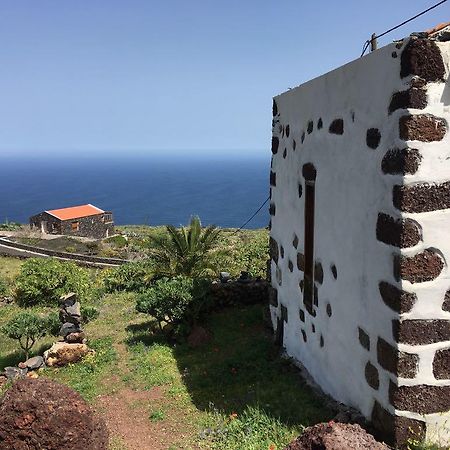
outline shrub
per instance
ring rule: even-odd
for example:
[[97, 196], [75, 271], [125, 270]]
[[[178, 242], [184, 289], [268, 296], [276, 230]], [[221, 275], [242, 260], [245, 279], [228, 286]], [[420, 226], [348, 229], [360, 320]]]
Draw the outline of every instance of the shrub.
[[0, 279], [0, 297], [4, 297], [8, 295], [9, 289], [8, 284], [2, 279]]
[[99, 310], [92, 306], [84, 306], [82, 305], [80, 309], [81, 309], [81, 317], [82, 323], [86, 324], [87, 323], [98, 318], [99, 314]]
[[178, 276], [171, 279], [165, 278], [159, 280], [151, 287], [140, 294], [137, 299], [136, 310], [140, 312], [152, 315], [159, 323], [160, 327], [162, 322], [166, 322], [170, 324], [179, 324], [192, 325], [207, 308], [209, 281], [202, 279], [194, 279], [181, 276]]
[[123, 248], [127, 246], [128, 242], [126, 238], [124, 236], [120, 235], [116, 235], [106, 239], [104, 242], [111, 244], [118, 248]]
[[15, 297], [19, 305], [26, 306], [41, 304], [52, 306], [57, 305], [61, 296], [70, 292], [76, 292], [81, 301], [87, 298], [91, 284], [89, 273], [87, 270], [79, 267], [75, 264], [70, 262], [63, 262], [53, 259], [47, 259], [29, 259], [22, 265], [21, 270], [16, 280]]
[[61, 328], [61, 323], [59, 317], [59, 316], [56, 312], [52, 312], [47, 316], [46, 321], [46, 328], [49, 334], [54, 336], [58, 336]]
[[112, 269], [105, 273], [104, 280], [103, 279], [106, 292], [112, 293], [117, 291], [138, 292], [148, 287], [153, 277], [153, 267], [147, 262], [139, 262], [135, 263], [130, 263], [122, 265], [116, 268]]
[[47, 320], [29, 312], [22, 312], [15, 316], [1, 328], [1, 332], [10, 338], [18, 341], [20, 346], [25, 353], [26, 360], [27, 358], [28, 360], [29, 352], [37, 340], [47, 334], [49, 330]]

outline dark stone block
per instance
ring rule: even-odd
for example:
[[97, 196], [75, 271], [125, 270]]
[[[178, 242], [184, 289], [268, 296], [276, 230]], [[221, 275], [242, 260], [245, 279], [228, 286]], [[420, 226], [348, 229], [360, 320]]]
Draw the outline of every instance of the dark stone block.
[[444, 300], [442, 307], [442, 310], [445, 311], [450, 312], [450, 290], [446, 292]]
[[323, 283], [324, 274], [322, 265], [320, 262], [316, 262], [315, 264], [314, 273], [314, 280], [320, 284], [324, 284]]
[[379, 440], [404, 449], [410, 439], [419, 440], [419, 441], [425, 438], [426, 430], [425, 423], [417, 420], [399, 416], [395, 416], [386, 410], [375, 400], [371, 418], [372, 423], [376, 431], [375, 437]]
[[287, 307], [281, 304], [281, 317], [283, 321], [287, 323], [288, 321], [288, 312]]
[[410, 311], [414, 305], [414, 304], [417, 299], [416, 293], [409, 293], [399, 289], [389, 283], [383, 281], [379, 283], [379, 288], [380, 294], [385, 304], [393, 310], [398, 313], [402, 314]]
[[312, 333], [315, 333], [316, 329], [314, 324], [311, 324], [311, 327]]
[[307, 127], [307, 133], [310, 134], [313, 132], [313, 125], [314, 127], [313, 121], [309, 121]]
[[306, 163], [308, 164], [304, 164], [302, 169], [302, 173], [305, 179], [309, 181], [315, 181], [317, 173], [317, 172], [315, 168], [311, 163]]
[[320, 347], [323, 348], [324, 346], [324, 339], [322, 334], [320, 337]]
[[269, 288], [269, 302], [271, 306], [277, 307], [278, 305], [278, 290], [271, 286]]
[[414, 378], [417, 372], [418, 360], [418, 355], [401, 352], [383, 339], [379, 337], [377, 343], [377, 355], [378, 363], [386, 370], [400, 377], [407, 378]]
[[299, 240], [297, 235], [295, 234], [294, 233], [293, 243], [293, 247], [296, 248], [298, 247]]
[[269, 252], [271, 259], [273, 259], [275, 263], [278, 263], [279, 255], [278, 243], [270, 236], [269, 239]]
[[365, 367], [365, 377], [368, 384], [371, 387], [375, 390], [379, 390], [379, 374], [377, 368], [368, 361]]
[[448, 349], [444, 349], [436, 351], [433, 361], [433, 374], [436, 379], [446, 379], [444, 380], [450, 379], [450, 348], [446, 348]]
[[362, 328], [358, 327], [358, 331], [359, 341], [362, 346], [367, 350], [370, 350], [370, 340], [369, 336]]
[[445, 70], [441, 52], [435, 42], [428, 39], [411, 39], [403, 51], [401, 57], [401, 70], [400, 75], [402, 79], [410, 75], [415, 75], [420, 77], [428, 82], [433, 81], [444, 81]]
[[303, 338], [303, 339], [306, 344], [307, 340], [307, 336], [305, 330], [302, 329], [301, 331]]
[[288, 267], [290, 272], [294, 272], [293, 271], [294, 266], [291, 260], [289, 260], [288, 263]]
[[284, 258], [284, 248], [281, 244], [280, 249], [280, 254], [281, 258]]
[[421, 229], [418, 223], [411, 219], [396, 219], [389, 215], [383, 213], [379, 213], [377, 223], [376, 234], [378, 240], [392, 246], [403, 248], [411, 247], [418, 244], [421, 240]]
[[408, 411], [420, 414], [432, 414], [446, 412], [450, 411], [450, 386], [437, 386], [425, 385], [403, 386], [397, 386], [391, 382], [389, 393], [390, 400], [392, 405], [399, 410]]
[[277, 104], [275, 100], [273, 100], [272, 112], [274, 117], [277, 115], [278, 115], [278, 108]]
[[302, 322], [305, 322], [305, 314], [303, 310], [301, 308], [299, 311], [299, 317]]
[[332, 308], [330, 303], [327, 303], [326, 308], [326, 312], [329, 318], [330, 317], [332, 316]]
[[334, 279], [337, 279], [337, 269], [335, 264], [332, 264], [331, 267], [331, 271]]
[[394, 321], [393, 325], [394, 338], [400, 343], [412, 345], [423, 345], [447, 341], [450, 341], [450, 320], [440, 319], [431, 320], [415, 319], [410, 319], [412, 320]]
[[270, 171], [270, 185], [272, 186], [276, 186], [276, 173], [272, 171]]
[[274, 216], [276, 212], [276, 207], [274, 203], [270, 203], [269, 210], [269, 214], [272, 216]]
[[289, 124], [287, 124], [285, 129], [286, 137], [289, 137], [290, 133], [290, 128]]
[[427, 95], [425, 90], [413, 87], [407, 90], [394, 93], [391, 99], [389, 107], [389, 114], [399, 109], [407, 109], [411, 108], [416, 109], [424, 109], [427, 105]]
[[279, 140], [278, 137], [272, 137], [272, 143], [271, 148], [272, 154], [276, 154], [278, 151], [279, 144]]
[[322, 129], [323, 127], [323, 123], [322, 118], [319, 118], [317, 125], [318, 130], [319, 129]]
[[384, 174], [413, 174], [417, 172], [422, 158], [418, 150], [410, 148], [406, 148], [402, 149], [392, 149], [387, 152], [382, 161], [381, 167]]
[[301, 198], [303, 190], [302, 184], [300, 182], [298, 185], [298, 197]]
[[333, 134], [342, 135], [344, 132], [344, 123], [343, 119], [339, 118], [340, 119], [336, 119], [330, 124], [329, 129], [329, 133]]
[[298, 253], [297, 256], [297, 266], [300, 271], [304, 272], [305, 266], [305, 261], [304, 256], [302, 253]]
[[287, 156], [287, 148], [285, 148], [283, 152], [283, 158], [285, 159]]
[[394, 275], [399, 282], [401, 279], [410, 281], [412, 283], [419, 283], [436, 279], [440, 274], [444, 268], [444, 264], [441, 257], [431, 249], [427, 249], [422, 252], [410, 257], [394, 255]]
[[296, 146], [297, 146], [296, 140], [293, 140], [293, 145], [292, 143], [293, 147], [294, 152], [296, 150]]
[[301, 142], [303, 145], [305, 138], [305, 132], [303, 132], [301, 136]]
[[429, 185], [420, 183], [419, 184], [403, 186], [399, 185], [394, 186], [393, 191], [393, 202], [395, 207], [400, 210], [405, 212], [418, 213], [446, 209], [450, 208], [450, 182], [443, 182], [445, 183]]
[[381, 134], [378, 129], [374, 128], [371, 128], [367, 130], [366, 137], [366, 143], [368, 147], [372, 149], [376, 149], [379, 146], [381, 138]]
[[446, 133], [446, 123], [444, 119], [438, 118], [428, 114], [422, 114], [420, 115], [406, 115], [401, 117], [399, 121], [399, 128], [400, 138], [406, 141], [409, 140], [416, 140], [426, 142], [441, 141], [444, 137]]

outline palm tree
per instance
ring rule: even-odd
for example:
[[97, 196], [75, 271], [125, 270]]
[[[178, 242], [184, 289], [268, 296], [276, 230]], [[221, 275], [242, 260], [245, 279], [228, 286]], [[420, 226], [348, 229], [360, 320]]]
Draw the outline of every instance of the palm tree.
[[161, 275], [169, 276], [180, 275], [195, 277], [207, 276], [216, 271], [215, 259], [221, 231], [214, 224], [202, 229], [200, 218], [197, 216], [193, 216], [188, 227], [182, 227], [178, 229], [171, 225], [166, 226], [167, 235], [154, 237], [150, 238], [151, 244], [151, 255], [156, 264], [156, 271]]

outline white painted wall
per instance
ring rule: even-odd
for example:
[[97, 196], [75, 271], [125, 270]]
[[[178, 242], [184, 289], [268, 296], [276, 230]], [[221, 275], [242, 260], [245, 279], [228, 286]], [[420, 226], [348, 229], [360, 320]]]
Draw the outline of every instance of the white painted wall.
[[[276, 187], [272, 187], [272, 200], [276, 206], [276, 214], [272, 218], [271, 236], [285, 249], [284, 258], [279, 257], [278, 266], [282, 274], [282, 286], [277, 283], [275, 262], [271, 263], [272, 285], [278, 289], [278, 300], [288, 308], [288, 322], [285, 326], [284, 343], [287, 353], [302, 363], [322, 389], [336, 399], [358, 409], [369, 419], [375, 398], [388, 412], [415, 418], [414, 414], [394, 410], [388, 399], [389, 374], [377, 363], [376, 344], [379, 336], [395, 346], [391, 321], [399, 317], [382, 302], [377, 284], [383, 280], [400, 287], [393, 277], [392, 256], [400, 250], [376, 240], [377, 213], [382, 212], [398, 217], [403, 216], [392, 204], [392, 189], [395, 184], [450, 180], [450, 134], [438, 143], [414, 143], [413, 147], [421, 151], [423, 158], [419, 171], [414, 175], [401, 176], [385, 175], [381, 170], [381, 161], [387, 150], [395, 147], [404, 148], [406, 144], [399, 138], [398, 119], [406, 110], [399, 110], [388, 116], [388, 109], [392, 94], [407, 88], [409, 79], [400, 79], [400, 55], [402, 50], [392, 44], [276, 97], [280, 124], [290, 126], [290, 136], [283, 136], [277, 123], [274, 127], [274, 134], [280, 141], [278, 152], [273, 158], [273, 170], [276, 174]], [[319, 305], [315, 319], [305, 309], [298, 283], [304, 276], [296, 267], [297, 252], [292, 243], [295, 232], [299, 239], [298, 251], [304, 253], [304, 211], [305, 189], [302, 166], [310, 162], [316, 167], [315, 260], [322, 262], [325, 282], [318, 288]], [[412, 285], [404, 280], [404, 289], [417, 293], [419, 300], [407, 318], [450, 318], [450, 314], [440, 310], [445, 291], [450, 287], [450, 274], [447, 265], [438, 280]], [[400, 252], [406, 255], [416, 254], [421, 248], [436, 247], [450, 262], [449, 211], [403, 215], [417, 220], [423, 228], [424, 241], [415, 247]], [[429, 112], [450, 122], [450, 88], [448, 82], [428, 86], [429, 106], [419, 113]], [[400, 384], [405, 383], [450, 384], [450, 380], [437, 382], [430, 372], [430, 357], [423, 357], [427, 348], [412, 348], [400, 345], [400, 349], [421, 355], [420, 372], [415, 380], [399, 380]], [[367, 360], [379, 369], [380, 387], [376, 392], [365, 381], [364, 371]], [[374, 150], [366, 146], [366, 133], [368, 128], [378, 128], [381, 134], [380, 146]], [[344, 135], [329, 134], [328, 126], [336, 118], [344, 119]], [[361, 346], [358, 339], [358, 326], [370, 335], [370, 353]], [[450, 59], [450, 43], [440, 44], [447, 67]], [[331, 263], [337, 266], [337, 281], [333, 278], [330, 268]], [[314, 121], [314, 130], [310, 135], [306, 131], [309, 120]], [[305, 310], [306, 323], [299, 320], [299, 308]], [[274, 327], [279, 309], [271, 307]], [[331, 303], [332, 317], [327, 317], [325, 305]], [[303, 184], [303, 196], [298, 198], [298, 183]], [[450, 347], [448, 343], [433, 344], [437, 349]], [[288, 259], [294, 263], [293, 274], [288, 269]], [[304, 344], [301, 329], [307, 332], [308, 341]], [[431, 429], [436, 417], [426, 417]], [[319, 117], [323, 122], [323, 129], [316, 129]], [[319, 346], [320, 334], [324, 337], [324, 348]], [[306, 136], [303, 145], [300, 139], [304, 131]], [[283, 149], [287, 147], [287, 157], [283, 158]], [[316, 329], [315, 334], [310, 330], [313, 323]], [[293, 139], [298, 143], [294, 152]]]

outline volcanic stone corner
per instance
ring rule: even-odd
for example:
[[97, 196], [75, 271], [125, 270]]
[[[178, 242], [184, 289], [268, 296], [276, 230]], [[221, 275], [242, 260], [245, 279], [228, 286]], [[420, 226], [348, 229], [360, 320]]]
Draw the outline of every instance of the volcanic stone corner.
[[379, 284], [379, 288], [380, 294], [385, 304], [394, 311], [400, 314], [406, 313], [410, 311], [414, 305], [417, 299], [417, 295], [413, 293], [406, 292], [387, 282], [381, 281]]
[[401, 117], [399, 121], [399, 132], [400, 138], [406, 141], [411, 140], [416, 140], [424, 142], [428, 142], [441, 141], [445, 136], [447, 128], [446, 121], [429, 114], [421, 114], [417, 115], [406, 115]]
[[383, 213], [379, 213], [377, 223], [376, 234], [378, 240], [392, 246], [403, 248], [411, 247], [417, 245], [421, 240], [421, 230], [418, 223], [411, 219], [396, 219], [389, 215]]
[[405, 148], [401, 149], [395, 148], [387, 151], [382, 161], [381, 166], [383, 173], [395, 175], [400, 174], [404, 175], [407, 174], [413, 174], [417, 172], [422, 158], [418, 150], [411, 148]]
[[441, 380], [443, 379], [446, 380], [450, 379], [450, 348], [446, 348], [448, 349], [444, 349], [436, 351], [433, 361], [433, 373], [435, 378]]
[[275, 263], [277, 263], [279, 258], [279, 249], [278, 244], [275, 239], [271, 236], [270, 235], [269, 242], [269, 253], [272, 260], [274, 260]]
[[398, 281], [402, 280], [406, 280], [412, 283], [420, 283], [436, 279], [441, 273], [444, 267], [444, 263], [440, 255], [436, 253], [433, 249], [427, 249], [422, 252], [410, 257], [394, 255], [394, 275]]

